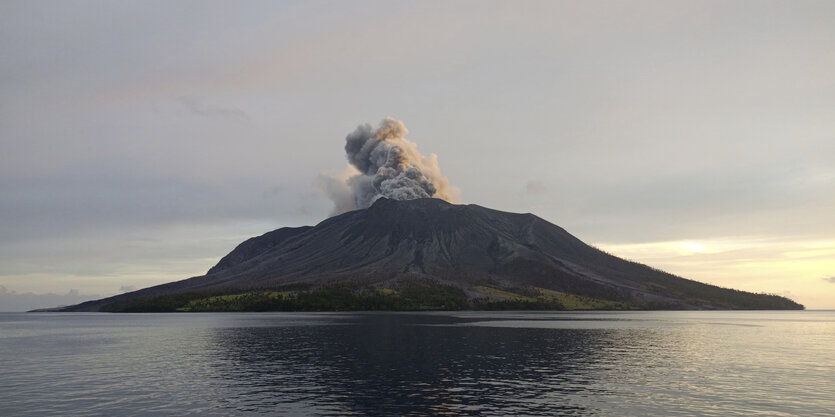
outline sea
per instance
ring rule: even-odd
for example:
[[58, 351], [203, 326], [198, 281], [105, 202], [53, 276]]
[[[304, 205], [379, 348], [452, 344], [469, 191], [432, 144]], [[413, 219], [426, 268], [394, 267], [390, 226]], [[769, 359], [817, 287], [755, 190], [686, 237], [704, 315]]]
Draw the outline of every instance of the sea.
[[408, 312], [111, 314], [101, 313], [0, 313], [0, 416], [218, 416], [397, 415], [714, 416], [835, 416], [835, 311], [650, 311], [642, 312]]

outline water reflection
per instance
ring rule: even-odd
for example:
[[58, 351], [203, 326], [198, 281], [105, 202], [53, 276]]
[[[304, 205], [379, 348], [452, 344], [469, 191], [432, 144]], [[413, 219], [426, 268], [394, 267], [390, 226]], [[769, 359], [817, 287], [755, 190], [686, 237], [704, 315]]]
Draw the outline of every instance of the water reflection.
[[831, 416], [835, 405], [834, 312], [714, 312], [522, 313], [471, 312], [450, 314], [368, 314], [330, 313], [87, 315], [82, 314], [0, 315], [0, 415], [31, 416], [58, 415], [338, 415], [351, 414], [392, 415], [425, 414], [667, 416], [676, 415], [727, 416], [769, 415]]
[[617, 378], [629, 356], [639, 354], [636, 345], [646, 346], [655, 336], [647, 329], [606, 330], [590, 329], [550, 329], [470, 326], [462, 327], [437, 326], [454, 319], [448, 317], [396, 314], [355, 315], [344, 322], [302, 327], [256, 327], [217, 329], [213, 338], [223, 354], [216, 372], [238, 390], [245, 391], [243, 408], [271, 409], [284, 413], [282, 406], [304, 404], [322, 414], [471, 414], [491, 415], [527, 414], [596, 415], [595, 403], [610, 393], [595, 381], [601, 371]]

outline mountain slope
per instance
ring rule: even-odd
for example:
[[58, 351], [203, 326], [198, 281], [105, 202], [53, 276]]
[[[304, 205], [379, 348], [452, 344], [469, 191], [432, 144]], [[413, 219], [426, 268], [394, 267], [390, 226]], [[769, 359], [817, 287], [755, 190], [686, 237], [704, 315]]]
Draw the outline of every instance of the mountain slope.
[[67, 311], [97, 311], [110, 304], [146, 297], [180, 294], [230, 294], [296, 287], [315, 288], [336, 283], [348, 283], [359, 288], [396, 289], [409, 282], [431, 282], [458, 289], [469, 299], [508, 299], [507, 294], [515, 294], [521, 299], [528, 297], [522, 293], [562, 294], [622, 302], [634, 308], [803, 308], [787, 299], [721, 288], [685, 279], [639, 264], [614, 257], [584, 243], [561, 228], [531, 214], [508, 213], [473, 205], [454, 205], [438, 199], [422, 199], [403, 201], [380, 199], [367, 209], [354, 211], [330, 218], [313, 227], [282, 228], [245, 241], [223, 258], [205, 275], [70, 307]]

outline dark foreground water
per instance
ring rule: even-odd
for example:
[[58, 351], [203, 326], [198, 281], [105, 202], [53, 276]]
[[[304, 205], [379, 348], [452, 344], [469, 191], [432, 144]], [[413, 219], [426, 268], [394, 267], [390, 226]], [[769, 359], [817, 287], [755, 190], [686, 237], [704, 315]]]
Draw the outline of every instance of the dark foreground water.
[[835, 416], [835, 311], [784, 312], [452, 313], [351, 313], [133, 314], [0, 314], [0, 416], [88, 415], [424, 415], [429, 414], [639, 416], [705, 415], [710, 416]]

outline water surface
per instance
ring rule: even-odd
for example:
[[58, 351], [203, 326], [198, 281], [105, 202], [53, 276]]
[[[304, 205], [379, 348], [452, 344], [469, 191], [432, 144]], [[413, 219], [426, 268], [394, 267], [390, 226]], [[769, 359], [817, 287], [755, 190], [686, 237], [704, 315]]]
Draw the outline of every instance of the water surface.
[[0, 415], [368, 415], [446, 414], [499, 415], [656, 416], [696, 415], [713, 416], [832, 416], [835, 409], [835, 311], [790, 311], [786, 312], [590, 312], [318, 313], [87, 314], [81, 313], [0, 313]]

